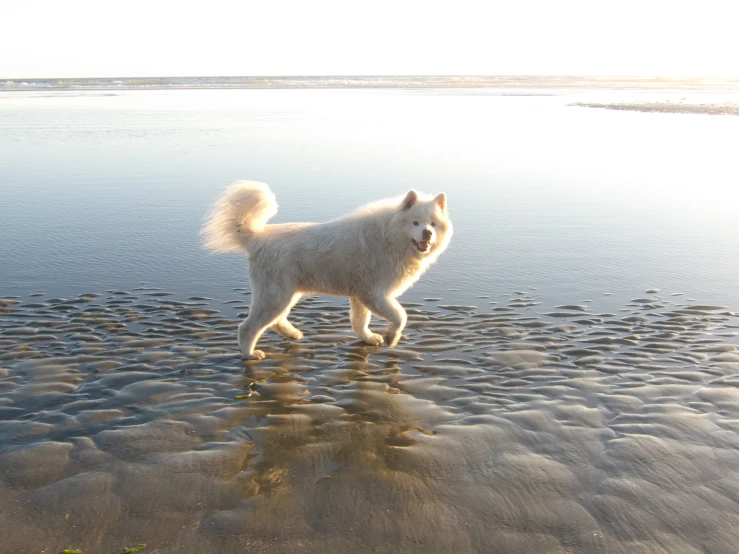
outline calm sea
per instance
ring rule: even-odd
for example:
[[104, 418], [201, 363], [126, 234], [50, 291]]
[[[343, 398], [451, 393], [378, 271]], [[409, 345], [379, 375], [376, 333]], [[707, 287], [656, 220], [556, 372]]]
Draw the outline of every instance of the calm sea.
[[339, 90], [70, 90], [0, 92], [0, 295], [24, 296], [40, 289], [55, 297], [136, 287], [143, 282], [184, 296], [203, 295], [228, 299], [234, 287], [247, 287], [245, 259], [238, 255], [212, 256], [200, 249], [198, 232], [203, 214], [224, 188], [238, 178], [269, 182], [281, 208], [275, 222], [333, 219], [371, 200], [405, 193], [409, 188], [448, 194], [456, 232], [448, 252], [403, 299], [415, 300], [428, 296], [481, 305], [524, 290], [548, 306], [592, 299], [593, 305], [620, 306], [649, 288], [739, 310], [739, 159], [736, 155], [739, 117], [616, 111], [570, 106], [581, 99], [634, 98], [656, 93], [594, 91], [520, 94], [480, 90]]

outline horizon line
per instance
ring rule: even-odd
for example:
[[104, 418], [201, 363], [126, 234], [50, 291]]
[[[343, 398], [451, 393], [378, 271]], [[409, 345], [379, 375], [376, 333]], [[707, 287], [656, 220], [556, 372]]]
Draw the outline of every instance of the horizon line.
[[67, 79], [82, 80], [107, 79], [220, 79], [238, 78], [253, 79], [293, 79], [298, 78], [305, 79], [336, 78], [449, 78], [488, 79], [497, 78], [520, 79], [528, 78], [549, 79], [565, 79], [660, 80], [689, 80], [698, 79], [739, 80], [739, 75], [700, 75], [696, 74], [686, 75], [663, 74], [657, 75], [629, 74], [598, 74], [554, 73], [550, 74], [538, 73], [525, 74], [521, 73], [507, 74], [459, 73], [399, 74], [401, 73], [383, 74], [379, 73], [367, 74], [360, 73], [354, 74], [335, 73], [315, 74], [299, 74], [260, 74], [256, 75], [240, 74], [214, 75], [134, 75], [68, 76], [23, 77], [0, 77], [4, 81], [14, 81], [63, 80]]

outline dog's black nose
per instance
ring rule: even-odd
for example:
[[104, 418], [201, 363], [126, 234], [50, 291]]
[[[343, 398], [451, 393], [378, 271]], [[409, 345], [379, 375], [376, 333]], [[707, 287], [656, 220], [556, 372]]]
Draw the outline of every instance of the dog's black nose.
[[430, 240], [432, 237], [432, 233], [430, 230], [426, 229], [424, 229], [422, 233], [422, 239], [426, 241]]

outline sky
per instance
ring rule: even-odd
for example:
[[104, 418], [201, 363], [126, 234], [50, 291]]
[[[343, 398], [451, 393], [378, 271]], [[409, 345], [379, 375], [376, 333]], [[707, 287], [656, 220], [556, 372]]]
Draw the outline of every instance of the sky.
[[739, 76], [739, 34], [735, 27], [739, 11], [737, 0], [503, 0], [472, 1], [468, 0], [256, 0], [0, 0], [0, 79], [78, 77], [302, 75], [484, 75]]

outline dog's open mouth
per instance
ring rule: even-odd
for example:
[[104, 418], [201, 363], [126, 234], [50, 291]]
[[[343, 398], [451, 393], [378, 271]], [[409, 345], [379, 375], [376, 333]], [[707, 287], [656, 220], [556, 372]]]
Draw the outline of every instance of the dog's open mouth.
[[415, 241], [417, 240], [411, 238], [412, 242], [419, 252], [423, 252], [424, 253], [429, 251], [431, 246], [429, 241]]

